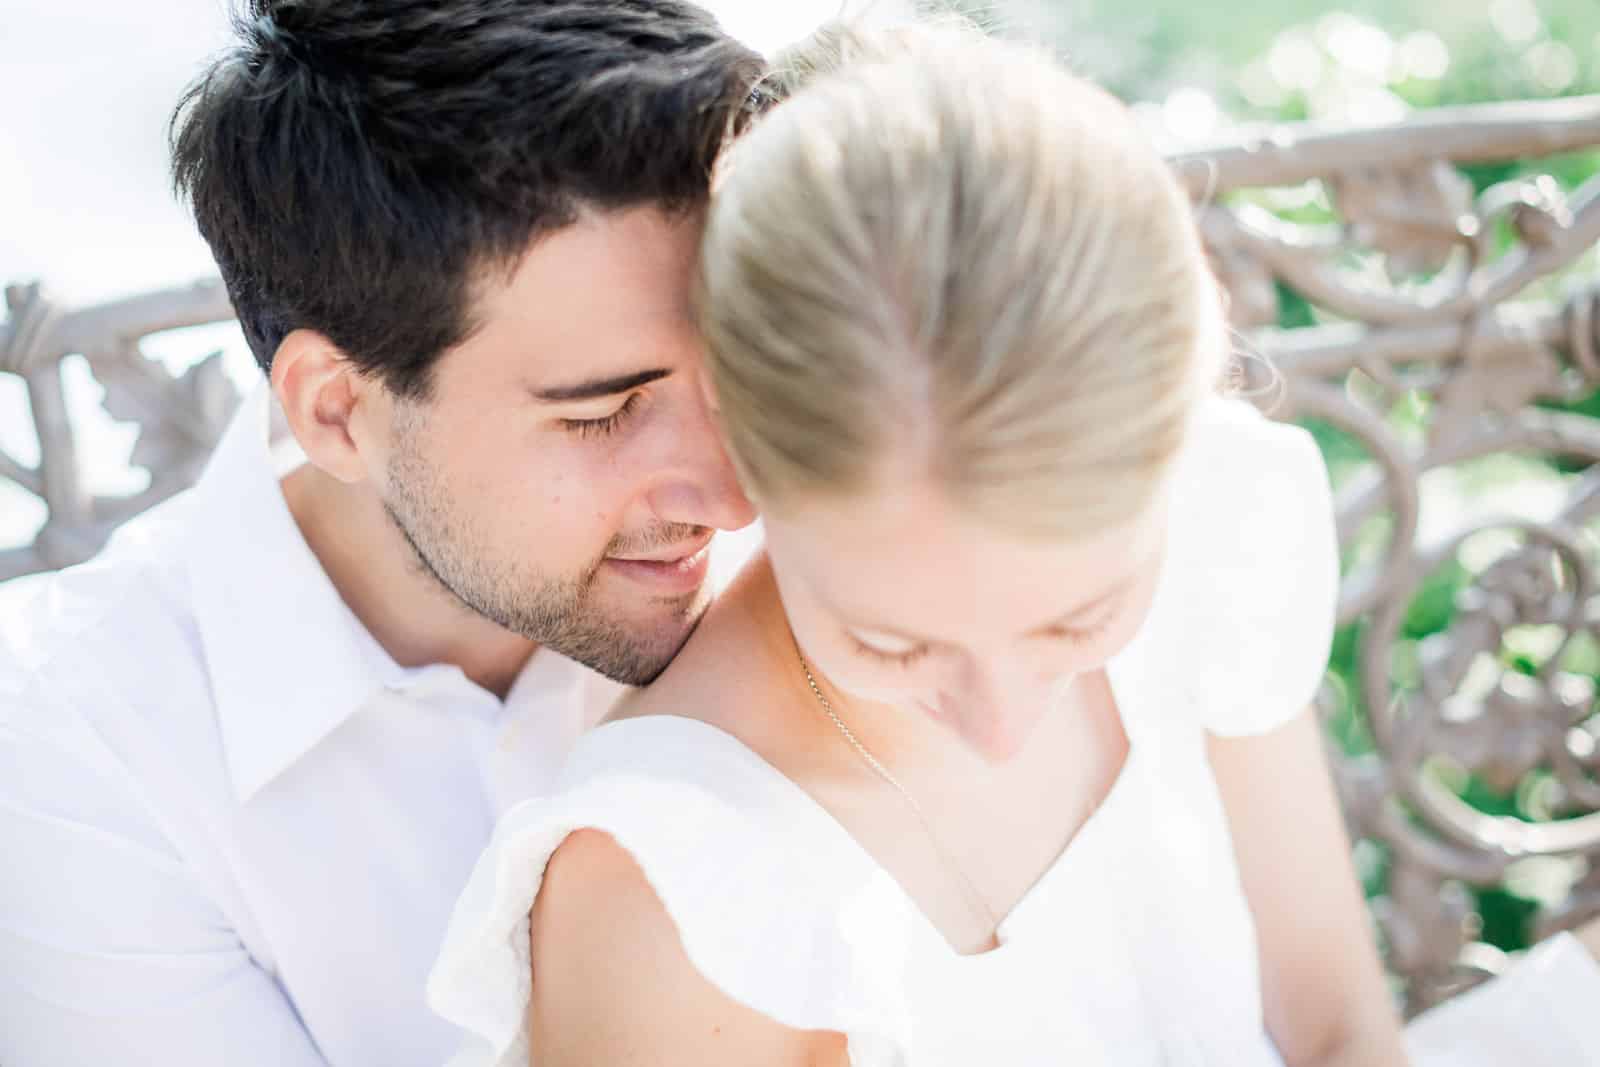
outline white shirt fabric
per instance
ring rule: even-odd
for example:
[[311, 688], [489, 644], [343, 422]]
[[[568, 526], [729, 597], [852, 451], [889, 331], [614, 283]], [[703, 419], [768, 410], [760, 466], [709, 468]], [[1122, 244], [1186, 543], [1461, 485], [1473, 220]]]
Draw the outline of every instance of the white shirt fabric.
[[422, 991], [453, 901], [503, 809], [545, 787], [574, 740], [609, 700], [609, 684], [553, 652], [536, 653], [503, 703], [448, 665], [405, 669], [390, 658], [349, 611], [303, 540], [284, 502], [267, 442], [268, 393], [264, 388], [244, 406], [197, 487], [125, 527], [98, 560], [31, 584], [0, 617], [0, 920], [0, 1062], [9, 1067], [128, 1064], [289, 1067], [438, 1064], [459, 1040], [453, 1027], [427, 1010]]
[[[1204, 745], [1205, 732], [1236, 736], [1271, 730], [1308, 706], [1328, 655], [1338, 577], [1330, 497], [1317, 449], [1303, 431], [1267, 422], [1238, 402], [1219, 400], [1204, 410], [1177, 474], [1169, 550], [1149, 620], [1107, 670], [1132, 751], [1106, 800], [998, 929], [999, 948], [971, 958], [957, 955], [893, 878], [812, 798], [735, 738], [694, 718], [665, 715], [603, 724], [580, 740], [556, 788], [505, 815], [457, 905], [429, 989], [430, 1004], [469, 1032], [451, 1067], [521, 1067], [530, 1062], [525, 1016], [531, 985], [527, 916], [551, 853], [577, 828], [606, 830], [634, 857], [669, 913], [696, 968], [726, 995], [788, 1026], [845, 1033], [854, 1067], [1059, 1067], [1283, 1067], [1263, 1023], [1256, 939]], [[1510, 1058], [1474, 1058], [1483, 1049], [1517, 1050], [1521, 1067], [1600, 1063], [1600, 1042], [1579, 1037], [1589, 1004], [1600, 1001], [1600, 970], [1570, 937], [1545, 946], [1518, 972], [1445, 1020], [1431, 1018], [1412, 1040], [1419, 1067], [1500, 1067]], [[1562, 1027], [1531, 1006], [1541, 997], [1571, 1014]], [[1500, 1044], [1473, 1041], [1473, 1030], [1500, 1035]]]

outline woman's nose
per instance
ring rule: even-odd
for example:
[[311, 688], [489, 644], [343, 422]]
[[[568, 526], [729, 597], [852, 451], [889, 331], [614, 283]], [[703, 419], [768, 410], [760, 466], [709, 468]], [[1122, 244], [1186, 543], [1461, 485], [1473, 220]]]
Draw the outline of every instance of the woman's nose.
[[940, 695], [944, 713], [953, 723], [966, 744], [990, 763], [1006, 762], [1018, 753], [1055, 700], [1060, 687], [1059, 680], [1039, 677], [1036, 673], [1017, 666], [969, 671], [958, 691]]

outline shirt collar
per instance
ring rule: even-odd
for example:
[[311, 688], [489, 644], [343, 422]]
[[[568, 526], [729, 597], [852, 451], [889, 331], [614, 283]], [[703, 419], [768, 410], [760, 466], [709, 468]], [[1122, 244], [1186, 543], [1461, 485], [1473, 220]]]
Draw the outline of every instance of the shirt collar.
[[422, 675], [455, 668], [403, 668], [388, 655], [349, 609], [305, 541], [285, 502], [278, 479], [284, 465], [275, 460], [268, 438], [271, 393], [264, 383], [241, 407], [196, 486], [188, 564], [192, 578], [192, 595], [226, 760], [237, 800], [245, 802], [363, 707], [382, 688], [406, 688]]

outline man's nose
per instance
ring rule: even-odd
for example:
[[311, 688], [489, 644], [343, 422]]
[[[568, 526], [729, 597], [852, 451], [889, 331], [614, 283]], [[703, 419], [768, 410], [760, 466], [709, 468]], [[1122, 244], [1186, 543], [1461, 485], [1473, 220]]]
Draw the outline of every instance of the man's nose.
[[756, 510], [741, 488], [716, 426], [704, 401], [697, 398], [695, 407], [684, 420], [674, 445], [668, 471], [650, 491], [649, 500], [652, 510], [663, 521], [736, 531], [750, 524], [756, 517]]

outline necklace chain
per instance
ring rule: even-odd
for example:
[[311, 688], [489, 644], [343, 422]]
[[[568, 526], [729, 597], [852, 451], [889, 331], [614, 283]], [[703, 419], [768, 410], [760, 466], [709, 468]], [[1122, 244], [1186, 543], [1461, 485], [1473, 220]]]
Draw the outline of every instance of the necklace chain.
[[918, 821], [938, 857], [960, 885], [969, 905], [987, 924], [986, 929], [992, 938], [996, 935], [1000, 922], [993, 909], [962, 867], [945, 848], [920, 803], [865, 746], [837, 713], [831, 702], [823, 692], [803, 656], [796, 648], [798, 660], [808, 686], [825, 714], [870, 770], [886, 783], [901, 797]]

